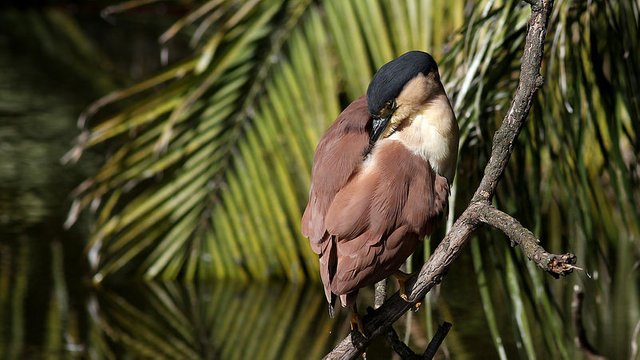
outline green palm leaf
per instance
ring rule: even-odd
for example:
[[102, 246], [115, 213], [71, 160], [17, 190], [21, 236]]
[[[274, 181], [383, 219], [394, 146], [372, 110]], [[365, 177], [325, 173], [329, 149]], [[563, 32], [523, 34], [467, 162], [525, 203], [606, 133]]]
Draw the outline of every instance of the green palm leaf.
[[[265, 283], [246, 287], [237, 283], [221, 282], [214, 285], [146, 282], [144, 286], [98, 289], [91, 300], [92, 313], [91, 326], [96, 328], [102, 341], [108, 339], [123, 347], [128, 356], [150, 358], [207, 358], [242, 359], [250, 358], [275, 359], [320, 358], [346, 327], [348, 321], [344, 315], [338, 321], [324, 316], [320, 321], [319, 313], [324, 313], [326, 308], [319, 289], [312, 289], [290, 285]], [[110, 351], [117, 352], [118, 348], [106, 346], [99, 351], [108, 356]], [[336, 335], [326, 336], [333, 331]], [[316, 337], [318, 331], [322, 336]], [[264, 311], [264, 307], [272, 310]]]
[[[87, 147], [106, 142], [119, 145], [97, 174], [79, 187], [71, 220], [86, 206], [103, 203], [89, 247], [99, 254], [94, 265], [98, 282], [105, 276], [134, 270], [148, 277], [219, 277], [246, 274], [254, 278], [281, 277], [299, 281], [317, 273], [317, 261], [300, 233], [299, 220], [307, 191], [313, 150], [326, 126], [337, 116], [344, 102], [340, 99], [343, 89], [351, 100], [363, 93], [374, 69], [407, 49], [429, 49], [426, 40], [431, 29], [417, 26], [432, 21], [427, 3], [410, 3], [404, 6], [375, 2], [366, 3], [330, 1], [322, 6], [304, 3], [254, 2], [243, 4], [211, 1], [204, 4], [167, 31], [161, 39], [165, 40], [192, 26], [208, 26], [209, 37], [199, 35], [194, 55], [146, 81], [105, 97], [87, 110], [81, 120], [89, 119], [88, 128], [69, 157], [77, 157]], [[112, 116], [94, 120], [103, 107], [130, 98], [140, 98]], [[413, 34], [399, 46], [391, 41], [394, 32]], [[391, 12], [397, 21], [394, 30], [386, 25]], [[208, 15], [215, 16], [216, 29], [204, 22]], [[159, 85], [165, 86], [161, 91], [150, 92]], [[453, 17], [459, 23], [461, 13]], [[269, 49], [267, 56], [259, 50]]]
[[[277, 277], [299, 282], [317, 276], [317, 259], [300, 233], [299, 219], [307, 197], [313, 151], [323, 131], [347, 103], [363, 93], [375, 68], [409, 49], [424, 49], [436, 55], [463, 132], [452, 216], [466, 204], [488, 158], [491, 136], [501, 120], [515, 87], [529, 7], [514, 0], [449, 3], [425, 1], [350, 1], [329, 0], [317, 2], [265, 2], [208, 1], [181, 20], [161, 37], [191, 36], [195, 54], [149, 79], [105, 98], [86, 111], [86, 129], [69, 158], [77, 157], [88, 147], [106, 143], [114, 150], [100, 170], [77, 189], [72, 221], [79, 210], [92, 206], [99, 212], [89, 247], [98, 282], [105, 277], [134, 273], [148, 277], [264, 279]], [[473, 248], [475, 268], [492, 334], [502, 339], [515, 338], [523, 357], [537, 355], [542, 344], [556, 357], [574, 358], [577, 354], [565, 325], [570, 319], [571, 284], [580, 285], [589, 295], [587, 333], [602, 351], [620, 358], [628, 354], [633, 328], [640, 318], [638, 269], [640, 228], [640, 160], [638, 80], [640, 13], [638, 0], [578, 3], [562, 0], [555, 3], [543, 74], [546, 80], [496, 198], [497, 205], [517, 217], [543, 239], [551, 251], [574, 250], [591, 277], [581, 272], [564, 283], [553, 283], [520, 257], [498, 244]], [[513, 321], [514, 336], [508, 336], [497, 324], [494, 305], [504, 303], [527, 319]], [[504, 354], [512, 345], [496, 342], [497, 352]], [[605, 334], [614, 334], [610, 342], [605, 341]]]

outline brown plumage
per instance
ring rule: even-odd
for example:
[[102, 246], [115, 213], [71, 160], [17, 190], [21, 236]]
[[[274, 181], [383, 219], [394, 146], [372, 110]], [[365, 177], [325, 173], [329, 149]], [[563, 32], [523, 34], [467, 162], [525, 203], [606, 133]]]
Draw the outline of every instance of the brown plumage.
[[[417, 72], [402, 83], [396, 92], [392, 92], [395, 108], [391, 108], [388, 101], [381, 113], [393, 111], [393, 116], [386, 117], [388, 122], [380, 138], [372, 135], [375, 120], [379, 120], [364, 96], [354, 101], [343, 111], [318, 144], [315, 155], [309, 201], [302, 219], [302, 233], [309, 238], [313, 251], [319, 255], [321, 277], [328, 302], [333, 303], [335, 294], [340, 296], [343, 306], [353, 305], [359, 289], [383, 279], [394, 273], [415, 250], [424, 236], [431, 233], [437, 223], [446, 213], [450, 182], [453, 176], [457, 154], [458, 130], [450, 105], [439, 79], [436, 66], [435, 71]], [[381, 100], [372, 95], [372, 86], [377, 86], [375, 76], [367, 94], [372, 101]]]

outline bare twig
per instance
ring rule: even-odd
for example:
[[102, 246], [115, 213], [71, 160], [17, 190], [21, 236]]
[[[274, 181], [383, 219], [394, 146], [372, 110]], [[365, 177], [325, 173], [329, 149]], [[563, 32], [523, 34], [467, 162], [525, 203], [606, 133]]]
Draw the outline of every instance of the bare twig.
[[471, 234], [483, 223], [489, 224], [505, 232], [513, 242], [522, 246], [526, 255], [540, 267], [557, 276], [569, 274], [574, 268], [575, 258], [572, 254], [558, 255], [550, 254], [539, 246], [534, 236], [511, 217], [491, 207], [490, 202], [494, 195], [498, 183], [506, 168], [516, 140], [527, 119], [535, 93], [543, 84], [540, 70], [548, 21], [554, 0], [529, 0], [532, 10], [525, 42], [521, 65], [519, 83], [508, 111], [500, 127], [494, 136], [491, 157], [485, 169], [484, 176], [469, 205], [455, 222], [448, 233], [416, 276], [406, 282], [409, 302], [402, 300], [397, 293], [390, 297], [381, 307], [364, 318], [365, 332], [371, 335], [366, 339], [353, 343], [349, 335], [324, 358], [329, 359], [354, 359], [367, 347], [373, 338], [381, 334], [407, 311], [412, 307], [412, 302], [422, 299], [431, 288], [440, 282], [452, 262], [459, 256], [466, 245]]

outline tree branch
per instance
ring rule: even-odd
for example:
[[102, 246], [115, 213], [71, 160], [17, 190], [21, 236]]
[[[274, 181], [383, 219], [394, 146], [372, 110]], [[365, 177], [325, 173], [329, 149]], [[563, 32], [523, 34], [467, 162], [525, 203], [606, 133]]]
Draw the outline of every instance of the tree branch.
[[374, 309], [376, 309], [380, 307], [384, 302], [386, 298], [387, 279], [383, 279], [375, 284], [374, 301]]
[[444, 340], [452, 326], [452, 323], [445, 322], [439, 326], [437, 332], [429, 343], [423, 354], [419, 355], [414, 352], [404, 343], [400, 340], [397, 333], [391, 325], [386, 328], [387, 341], [395, 352], [404, 360], [430, 360], [434, 358], [438, 349]]
[[[407, 281], [406, 285], [409, 299], [413, 302], [424, 297], [431, 288], [440, 282], [450, 265], [460, 254], [466, 245], [471, 234], [483, 223], [493, 226], [505, 232], [513, 243], [520, 245], [527, 256], [541, 268], [557, 276], [569, 274], [574, 267], [575, 256], [571, 254], [559, 255], [550, 254], [541, 247], [533, 234], [508, 215], [492, 207], [490, 202], [495, 193], [497, 185], [506, 168], [516, 140], [525, 123], [529, 113], [535, 92], [542, 86], [543, 80], [540, 71], [549, 16], [553, 5], [553, 0], [527, 0], [532, 9], [522, 57], [519, 83], [508, 111], [500, 127], [494, 135], [492, 151], [482, 179], [469, 205], [455, 222], [449, 232], [441, 242], [417, 275]], [[366, 338], [348, 336], [327, 355], [324, 359], [354, 359], [367, 347], [373, 338], [384, 333], [385, 329], [391, 325], [412, 307], [412, 303], [403, 301], [396, 292], [380, 308], [364, 317], [365, 332], [370, 335]]]
[[405, 344], [400, 340], [398, 335], [396, 331], [394, 330], [392, 326], [386, 327], [387, 336], [387, 340], [389, 344], [395, 352], [399, 355], [401, 359], [406, 360], [419, 360], [422, 358], [416, 354]]
[[522, 250], [529, 259], [535, 262], [537, 266], [546, 271], [555, 277], [563, 276], [568, 274], [574, 269], [581, 269], [574, 265], [576, 262], [576, 256], [570, 253], [559, 255], [552, 254], [546, 251], [543, 247], [539, 245], [539, 241], [532, 232], [521, 225], [516, 219], [492, 206], [485, 203], [479, 203], [479, 220], [484, 223], [500, 230], [508, 236], [514, 246], [519, 245]]
[[434, 336], [423, 354], [423, 359], [430, 360], [434, 358], [436, 354], [438, 349], [444, 340], [452, 326], [452, 323], [445, 322], [439, 326]]
[[506, 168], [516, 140], [527, 119], [532, 104], [534, 93], [543, 85], [544, 80], [539, 73], [542, 61], [547, 25], [552, 6], [552, 0], [543, 0], [540, 7], [532, 6], [532, 14], [529, 22], [521, 64], [519, 83], [508, 111], [500, 127], [494, 135], [491, 155], [480, 184], [473, 197], [471, 202], [482, 201], [490, 201], [495, 193], [496, 187]]

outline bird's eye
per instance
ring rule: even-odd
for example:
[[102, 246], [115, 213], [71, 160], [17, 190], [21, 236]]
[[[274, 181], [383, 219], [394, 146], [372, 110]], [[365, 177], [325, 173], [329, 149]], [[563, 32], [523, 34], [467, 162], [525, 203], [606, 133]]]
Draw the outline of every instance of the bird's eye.
[[390, 110], [395, 110], [396, 106], [396, 102], [394, 98], [393, 100], [390, 100], [385, 103], [385, 108], [392, 109]]
[[386, 102], [384, 107], [380, 110], [379, 115], [381, 118], [385, 118], [391, 116], [391, 115], [397, 108], [396, 102], [395, 99], [394, 100], [390, 100]]

